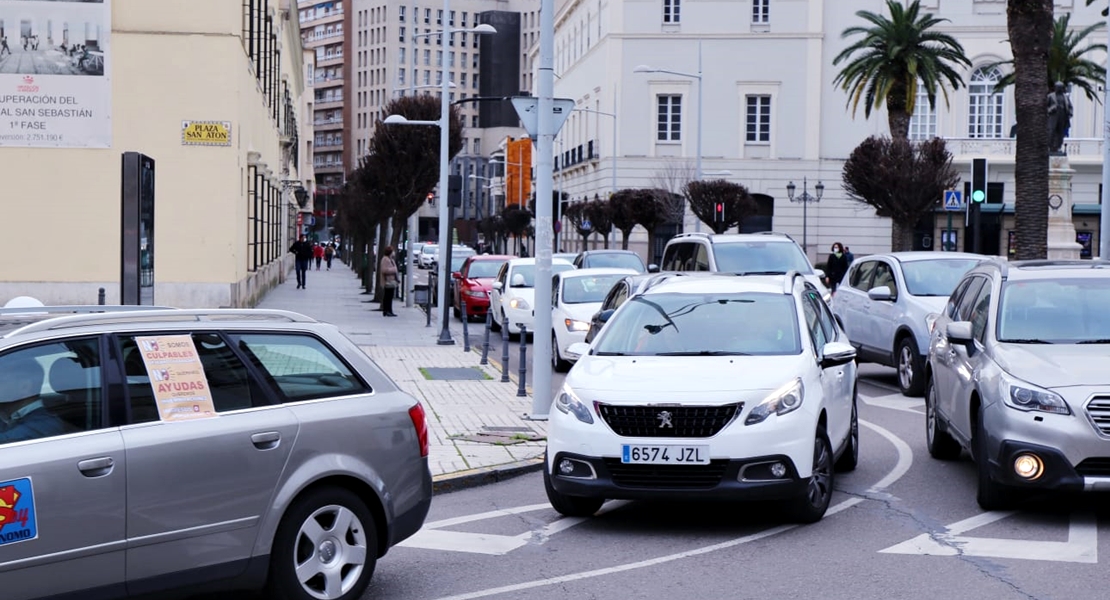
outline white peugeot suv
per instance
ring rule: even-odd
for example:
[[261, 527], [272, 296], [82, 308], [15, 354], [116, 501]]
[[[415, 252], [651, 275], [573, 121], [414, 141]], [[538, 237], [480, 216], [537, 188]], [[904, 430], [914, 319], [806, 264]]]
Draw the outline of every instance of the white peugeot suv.
[[833, 318], [818, 289], [793, 270], [784, 276], [716, 274], [699, 277], [663, 279], [623, 303], [591, 344], [574, 344], [569, 351], [580, 356], [554, 401], [550, 417], [544, 483], [551, 505], [563, 515], [586, 516], [595, 513], [606, 499], [784, 499], [792, 520], [812, 522], [822, 519], [832, 496], [834, 470], [853, 470], [858, 458], [855, 351]]

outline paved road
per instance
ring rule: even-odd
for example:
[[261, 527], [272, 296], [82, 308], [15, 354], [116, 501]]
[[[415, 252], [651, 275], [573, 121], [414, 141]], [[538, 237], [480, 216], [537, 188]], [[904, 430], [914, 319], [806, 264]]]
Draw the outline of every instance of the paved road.
[[893, 372], [867, 365], [861, 392], [861, 464], [855, 472], [839, 476], [833, 506], [822, 523], [797, 527], [781, 521], [773, 505], [608, 502], [600, 515], [587, 519], [563, 519], [547, 505], [540, 474], [436, 497], [425, 530], [382, 559], [367, 598], [460, 600], [472, 598], [818, 598], [835, 600], [968, 598], [1011, 599], [1105, 599], [1105, 566], [1099, 564], [1099, 537], [1110, 538], [1108, 515], [1105, 498], [1049, 498], [1015, 512], [983, 513], [975, 504], [975, 471], [970, 460], [946, 464], [929, 458], [924, 443], [922, 402], [892, 393]]

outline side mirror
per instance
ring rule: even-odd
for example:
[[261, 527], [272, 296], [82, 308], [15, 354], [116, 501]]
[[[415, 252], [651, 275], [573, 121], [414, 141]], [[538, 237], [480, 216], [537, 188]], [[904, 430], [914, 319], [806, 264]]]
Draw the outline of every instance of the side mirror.
[[946, 334], [949, 342], [953, 344], [966, 345], [970, 344], [973, 340], [971, 323], [967, 321], [951, 322], [946, 325]]
[[452, 273], [452, 278], [458, 280], [464, 279], [463, 278], [461, 272], [456, 271]]
[[583, 356], [588, 355], [590, 350], [589, 344], [582, 342], [577, 342], [569, 345], [566, 351], [567, 357], [576, 360]]
[[650, 273], [656, 273], [660, 272], [660, 267], [656, 264], [652, 263], [647, 266], [647, 272]]
[[496, 281], [491, 284], [491, 289], [499, 291], [499, 292], [503, 290], [503, 285], [501, 281]]
[[891, 301], [893, 298], [892, 292], [888, 286], [879, 286], [868, 290], [868, 296], [871, 300], [878, 301]]
[[821, 368], [824, 369], [844, 365], [854, 361], [856, 357], [856, 351], [854, 347], [847, 343], [841, 342], [829, 342], [822, 348]]
[[814, 269], [814, 273], [819, 279], [823, 281], [825, 279], [826, 275], [825, 271], [822, 269]]
[[612, 316], [615, 312], [615, 309], [609, 309], [601, 311], [597, 315], [597, 320], [602, 324], [606, 323]]

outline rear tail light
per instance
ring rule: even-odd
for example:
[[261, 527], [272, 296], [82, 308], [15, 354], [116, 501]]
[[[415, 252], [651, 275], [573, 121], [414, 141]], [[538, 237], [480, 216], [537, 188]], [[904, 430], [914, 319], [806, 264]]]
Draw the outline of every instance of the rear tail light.
[[429, 443], [428, 430], [425, 411], [420, 403], [410, 408], [408, 412], [415, 428], [420, 448], [420, 453], [421, 457], [427, 457], [429, 454]]

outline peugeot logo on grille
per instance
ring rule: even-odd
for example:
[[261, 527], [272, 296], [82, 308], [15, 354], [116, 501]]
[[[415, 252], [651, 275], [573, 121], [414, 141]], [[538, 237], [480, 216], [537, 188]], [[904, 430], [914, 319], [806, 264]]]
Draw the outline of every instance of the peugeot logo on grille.
[[672, 413], [668, 411], [661, 411], [656, 417], [660, 422], [658, 428], [674, 428], [672, 421]]

